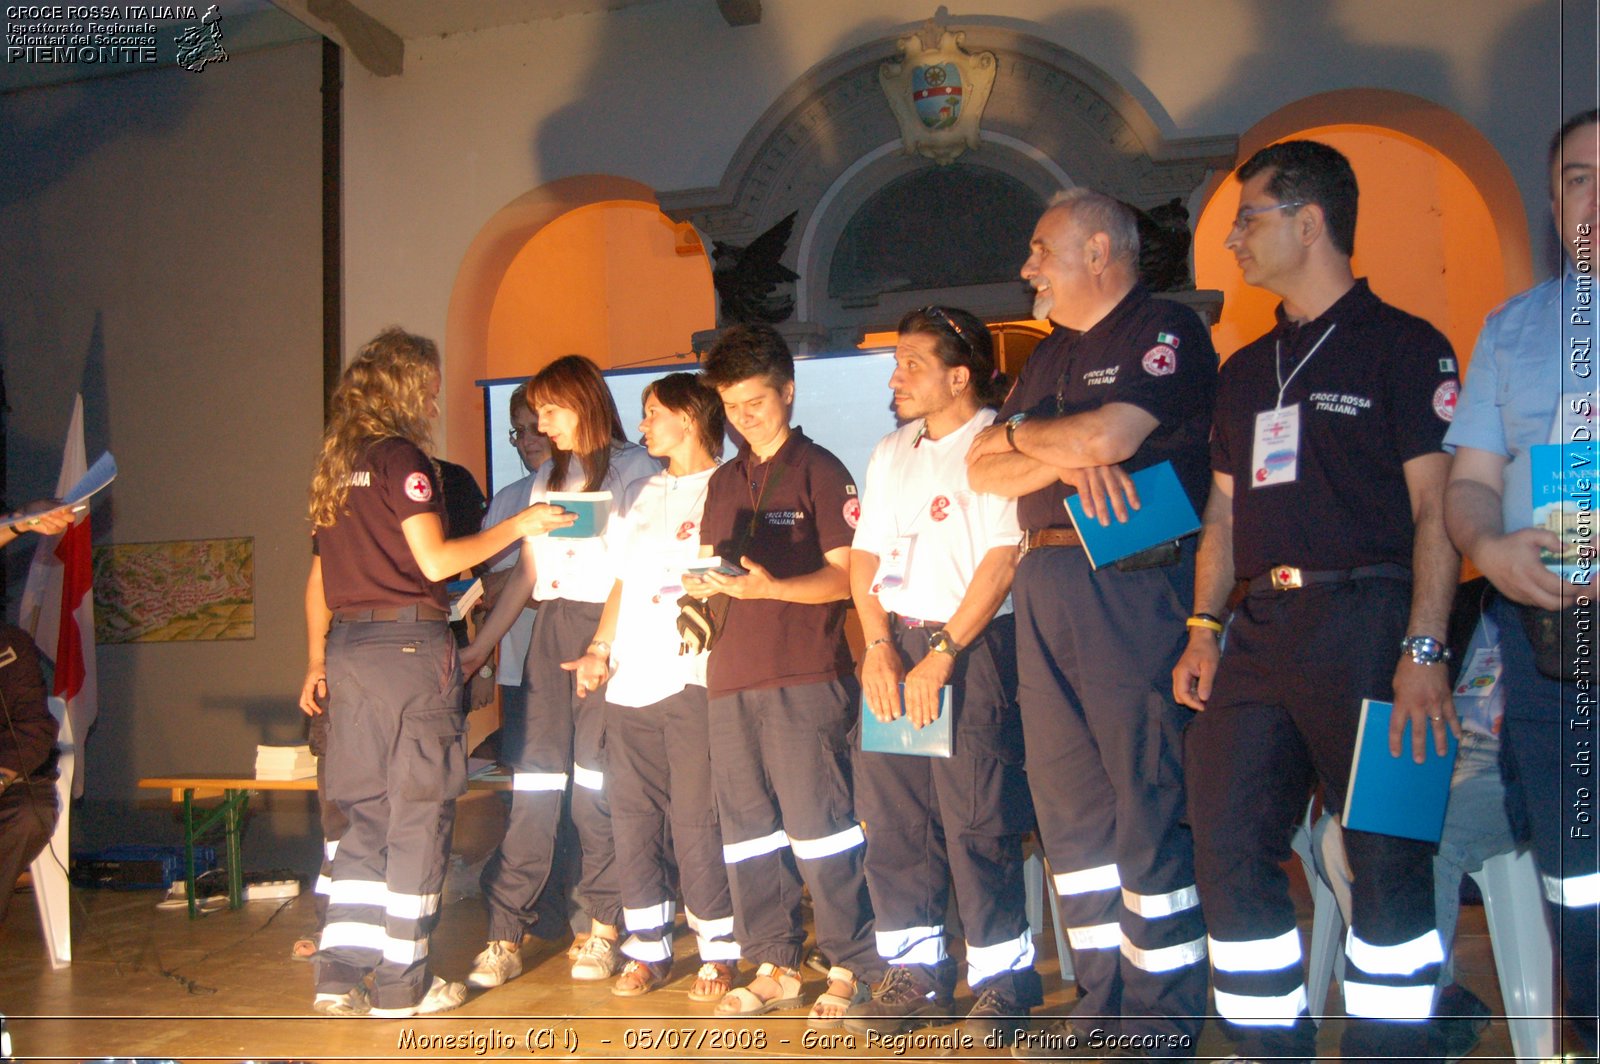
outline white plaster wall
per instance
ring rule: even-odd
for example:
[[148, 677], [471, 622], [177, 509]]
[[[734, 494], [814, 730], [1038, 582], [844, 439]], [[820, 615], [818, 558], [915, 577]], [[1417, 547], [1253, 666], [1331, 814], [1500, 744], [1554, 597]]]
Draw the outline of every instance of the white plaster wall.
[[[320, 45], [315, 41], [234, 56], [199, 73], [168, 69], [9, 94], [0, 104], [0, 348], [10, 400], [8, 492], [17, 502], [53, 492], [74, 391], [85, 391], [89, 455], [109, 447], [117, 456], [120, 477], [92, 511], [96, 544], [249, 536], [255, 539], [256, 639], [99, 647], [100, 719], [88, 745], [86, 802], [74, 819], [75, 844], [180, 841], [165, 794], [136, 790], [141, 776], [212, 771], [249, 773], [259, 741], [298, 741], [304, 727], [295, 703], [305, 667], [303, 593], [309, 550], [304, 512], [310, 465], [321, 432]], [[272, 836], [315, 847], [317, 833], [305, 795], [276, 798], [251, 828], [252, 868], [273, 857]], [[30, 537], [6, 550], [13, 609], [32, 544]]]
[[[815, 64], [865, 42], [911, 31], [932, 13], [925, 0], [764, 0], [761, 23], [731, 29], [701, 0], [669, 0], [660, 4], [408, 44], [404, 76], [379, 80], [354, 67], [347, 72], [347, 335], [352, 345], [396, 317], [422, 332], [442, 337], [450, 288], [467, 245], [487, 218], [511, 199], [546, 181], [575, 174], [609, 172], [665, 191], [716, 184], [745, 134], [786, 87]], [[1374, 87], [1413, 93], [1458, 113], [1482, 130], [1511, 166], [1536, 225], [1545, 222], [1543, 144], [1567, 105], [1559, 82], [1562, 33], [1569, 35], [1568, 56], [1593, 55], [1592, 0], [1336, 0], [1300, 4], [1277, 0], [1083, 0], [1015, 0], [962, 11], [946, 20], [959, 27], [999, 26], [1035, 35], [1077, 52], [1122, 81], [1169, 135], [1237, 134], [1290, 101], [1339, 88]]]

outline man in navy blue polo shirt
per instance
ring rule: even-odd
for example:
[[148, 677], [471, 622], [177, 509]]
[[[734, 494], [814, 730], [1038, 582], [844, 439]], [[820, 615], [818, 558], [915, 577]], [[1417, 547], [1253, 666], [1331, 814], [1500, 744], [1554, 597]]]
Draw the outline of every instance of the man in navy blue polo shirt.
[[1138, 236], [1132, 211], [1106, 195], [1076, 188], [1059, 196], [1037, 224], [1022, 275], [1036, 289], [1035, 312], [1057, 326], [1033, 353], [996, 424], [977, 436], [968, 457], [973, 488], [1016, 498], [1025, 547], [1014, 578], [1020, 701], [1030, 788], [1076, 966], [1082, 997], [1071, 1019], [1030, 1033], [1013, 1048], [1017, 1057], [1190, 1056], [1206, 1009], [1205, 937], [1194, 882], [1191, 840], [1183, 818], [1182, 733], [1190, 716], [1174, 702], [1165, 678], [1184, 647], [1184, 599], [1194, 571], [1192, 543], [1170, 544], [1094, 570], [1063, 508], [1069, 482], [1105, 506], [1103, 480], [1170, 460], [1197, 510], [1206, 501], [1206, 443], [1217, 363], [1207, 332], [1192, 310], [1152, 296], [1137, 280]]
[[[1423, 759], [1425, 741], [1445, 753], [1448, 728], [1458, 731], [1442, 649], [1460, 563], [1443, 529], [1443, 494], [1449, 461], [1441, 446], [1457, 395], [1456, 362], [1446, 339], [1428, 323], [1385, 304], [1350, 270], [1358, 200], [1355, 176], [1343, 155], [1323, 144], [1298, 140], [1268, 147], [1242, 165], [1240, 209], [1228, 241], [1248, 282], [1283, 297], [1274, 329], [1227, 360], [1221, 373], [1211, 448], [1213, 483], [1200, 544], [1189, 647], [1172, 675], [1175, 696], [1201, 713], [1188, 733], [1186, 769], [1199, 887], [1208, 927], [1217, 1009], [1243, 1057], [1310, 1058], [1316, 1038], [1302, 972], [1299, 934], [1285, 874], [1291, 831], [1317, 781], [1330, 808], [1341, 811], [1363, 698], [1394, 703], [1390, 752], [1399, 757], [1404, 726], [1412, 725], [1405, 756]], [[1442, 949], [1434, 918], [1431, 844], [1349, 830], [1344, 841], [1355, 879], [1346, 955], [1344, 1056], [1365, 1060], [1424, 1057]], [[1219, 656], [1220, 623], [1237, 578], [1250, 582]]]

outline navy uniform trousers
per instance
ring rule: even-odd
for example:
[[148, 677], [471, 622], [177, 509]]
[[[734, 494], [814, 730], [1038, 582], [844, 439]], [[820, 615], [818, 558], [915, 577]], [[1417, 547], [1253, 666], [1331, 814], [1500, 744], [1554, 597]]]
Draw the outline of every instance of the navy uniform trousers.
[[[968, 984], [976, 992], [994, 987], [1016, 1005], [1032, 1007], [1042, 1003], [1041, 985], [1033, 968], [1034, 950], [1026, 915], [1021, 835], [1031, 828], [1032, 814], [1024, 772], [1022, 735], [1016, 707], [1015, 618], [1008, 614], [994, 618], [984, 631], [958, 658], [952, 676], [952, 757], [944, 758], [861, 752], [855, 762], [856, 805], [868, 828], [866, 872], [874, 908], [878, 953], [888, 963], [932, 966], [943, 993], [954, 991], [954, 967], [945, 962], [945, 921], [953, 886], [965, 940]], [[908, 628], [895, 619], [892, 634], [907, 670], [927, 656], [932, 627]]]
[[[1539, 673], [1516, 606], [1502, 599], [1498, 605], [1507, 711], [1502, 734], [1502, 763], [1507, 779], [1507, 805], [1513, 824], [1526, 823], [1547, 902], [1566, 988], [1566, 1009], [1592, 1057], [1595, 1049], [1595, 1018], [1600, 999], [1597, 978], [1600, 900], [1600, 818], [1595, 801], [1600, 779], [1596, 769], [1595, 679], [1592, 655], [1587, 683], [1557, 681]], [[1591, 631], [1588, 642], [1592, 652], [1595, 635]]]
[[701, 960], [733, 963], [741, 954], [733, 936], [733, 914], [711, 772], [706, 688], [694, 685], [647, 707], [607, 706], [607, 746], [612, 819], [625, 925], [630, 934], [621, 951], [633, 959], [660, 964], [671, 960], [677, 886], [681, 884], [686, 923], [697, 936]]
[[570, 778], [572, 815], [582, 850], [580, 892], [585, 909], [593, 919], [615, 926], [621, 922], [621, 898], [615, 882], [615, 856], [605, 778], [605, 708], [603, 687], [579, 699], [574, 676], [559, 664], [580, 658], [593, 638], [604, 604], [555, 599], [540, 604], [526, 661], [525, 712], [504, 716], [499, 756], [513, 769], [513, 792], [505, 836], [480, 876], [489, 917], [487, 939], [518, 942], [527, 928], [559, 920], [566, 902], [548, 895], [557, 861], [562, 809]]
[[811, 890], [818, 947], [832, 962], [865, 981], [876, 981], [884, 968], [874, 949], [872, 913], [863, 867], [865, 835], [855, 817], [851, 779], [851, 748], [860, 701], [859, 685], [850, 678], [800, 685], [746, 690], [710, 699], [709, 729], [716, 796], [735, 918], [734, 936], [748, 960], [794, 968], [802, 961], [805, 932], [801, 911], [801, 881]]
[[[1209, 705], [1189, 730], [1186, 766], [1200, 890], [1210, 934], [1217, 1009], [1242, 1056], [1305, 1059], [1313, 1055], [1315, 1035], [1306, 994], [1299, 934], [1285, 870], [1294, 825], [1303, 815], [1312, 787], [1320, 781], [1328, 810], [1342, 813], [1362, 699], [1392, 700], [1392, 680], [1408, 618], [1411, 585], [1400, 579], [1364, 579], [1292, 590], [1252, 592], [1234, 611]], [[1344, 1056], [1372, 1060], [1428, 1057], [1432, 1000], [1443, 956], [1433, 910], [1433, 845], [1392, 836], [1346, 830], [1344, 845], [1353, 873], [1351, 926], [1346, 939]]]
[[466, 789], [465, 719], [455, 641], [445, 622], [333, 622], [326, 639], [331, 723], [325, 793], [348, 821], [331, 865], [328, 905], [315, 966], [316, 991], [343, 995], [372, 972], [374, 1007], [403, 1008], [418, 1003], [431, 985], [428, 966], [429, 934], [436, 923], [457, 799]]
[[1030, 550], [1020, 561], [1013, 587], [1018, 629], [1019, 698], [1026, 745], [1026, 768], [1040, 834], [1054, 877], [1082, 996], [1073, 1016], [1075, 1025], [1192, 1049], [1206, 1012], [1205, 927], [1198, 908], [1190, 832], [1183, 822], [1182, 738], [1191, 715], [1172, 698], [1170, 672], [1186, 642], [1187, 600], [1193, 589], [1193, 551], [1186, 541], [1179, 562], [1125, 573], [1109, 565], [1096, 572], [1078, 547]]

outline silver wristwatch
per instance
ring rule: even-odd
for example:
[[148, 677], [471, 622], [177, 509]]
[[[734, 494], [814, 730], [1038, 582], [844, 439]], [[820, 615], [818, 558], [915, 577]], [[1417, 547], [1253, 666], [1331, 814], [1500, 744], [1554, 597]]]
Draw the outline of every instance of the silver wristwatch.
[[1450, 651], [1437, 639], [1424, 635], [1413, 635], [1403, 639], [1400, 645], [1402, 650], [1408, 654], [1413, 662], [1420, 665], [1436, 665], [1446, 663], [1451, 657]]

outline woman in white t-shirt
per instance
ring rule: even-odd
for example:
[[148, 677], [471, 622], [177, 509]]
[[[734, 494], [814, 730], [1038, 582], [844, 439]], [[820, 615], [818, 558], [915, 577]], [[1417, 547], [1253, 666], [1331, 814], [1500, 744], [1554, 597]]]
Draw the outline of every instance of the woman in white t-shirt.
[[673, 868], [682, 891], [687, 925], [697, 935], [701, 964], [689, 1000], [716, 1003], [732, 988], [739, 948], [733, 937], [733, 914], [711, 777], [705, 672], [708, 652], [690, 653], [677, 633], [681, 574], [699, 561], [700, 526], [709, 481], [723, 449], [724, 416], [719, 395], [692, 373], [674, 373], [644, 389], [641, 433], [651, 456], [668, 459], [668, 469], [628, 486], [621, 513], [605, 535], [617, 578], [586, 654], [565, 666], [575, 671], [580, 695], [606, 684], [610, 799], [624, 912], [629, 936], [621, 950], [629, 958], [612, 989], [617, 996], [639, 996], [662, 986], [670, 976], [676, 895]]
[[[481, 879], [489, 915], [488, 946], [477, 958], [467, 982], [477, 987], [495, 987], [521, 973], [520, 943], [523, 933], [538, 922], [539, 912], [558, 908], [537, 903], [550, 881], [565, 791], [572, 782], [571, 811], [584, 858], [580, 889], [591, 924], [590, 937], [573, 961], [572, 978], [597, 981], [614, 975], [619, 964], [616, 936], [622, 908], [613, 870], [614, 854], [605, 787], [603, 701], [579, 699], [573, 676], [560, 665], [581, 656], [593, 634], [613, 582], [604, 539], [592, 533], [585, 538], [544, 536], [526, 541], [518, 567], [501, 592], [501, 600], [463, 656], [463, 667], [478, 668], [532, 595], [540, 602], [527, 657], [524, 710], [503, 715], [499, 757], [513, 769], [512, 801], [505, 837], [486, 865]], [[627, 441], [609, 391], [597, 365], [574, 354], [551, 362], [528, 383], [528, 401], [552, 446], [552, 457], [535, 474], [530, 500], [558, 502], [551, 493], [600, 492], [611, 496], [598, 505], [601, 517], [613, 516], [625, 485], [660, 469], [642, 448]]]

